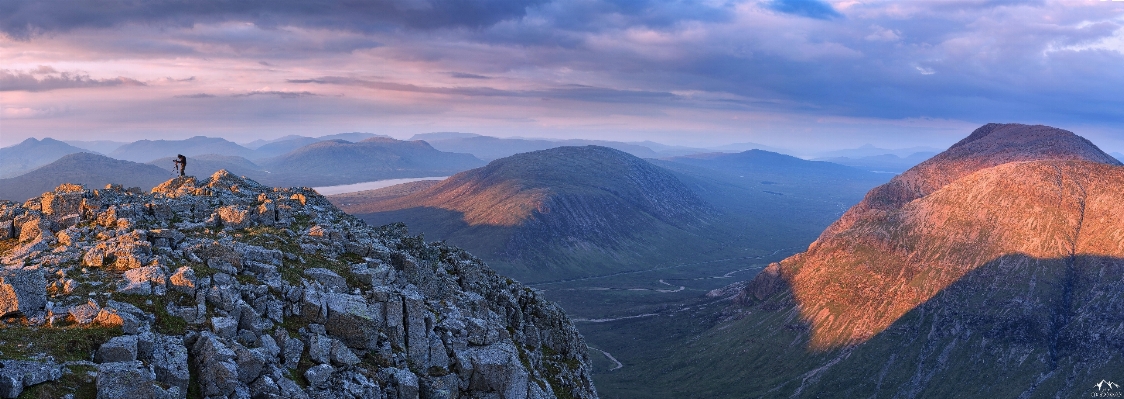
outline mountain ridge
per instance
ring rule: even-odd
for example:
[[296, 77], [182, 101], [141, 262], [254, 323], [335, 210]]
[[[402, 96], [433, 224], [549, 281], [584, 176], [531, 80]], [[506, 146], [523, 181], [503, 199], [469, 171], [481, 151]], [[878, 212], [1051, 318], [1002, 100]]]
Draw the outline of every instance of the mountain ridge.
[[1113, 165], [1121, 165], [1120, 161], [1106, 154], [1089, 141], [1069, 131], [1040, 125], [1006, 124], [989, 123], [975, 130], [967, 137], [952, 146], [947, 150], [893, 178], [889, 183], [871, 190], [863, 201], [846, 212], [840, 221], [824, 232], [824, 236], [829, 236], [848, 227], [856, 219], [869, 212], [880, 212], [894, 209], [908, 202], [928, 194], [959, 178], [976, 171], [1009, 162], [1054, 159], [1081, 159]]
[[202, 136], [195, 136], [190, 138], [181, 140], [139, 140], [119, 147], [108, 155], [118, 159], [136, 162], [149, 162], [160, 158], [174, 156], [181, 154], [188, 156], [207, 154], [230, 155], [239, 156], [248, 158], [253, 156], [254, 151], [225, 139]]
[[0, 148], [0, 178], [6, 178], [15, 177], [33, 170], [39, 167], [49, 164], [62, 157], [70, 154], [89, 151], [49, 137], [41, 139], [29, 138], [18, 144], [10, 147]]
[[273, 181], [295, 186], [320, 186], [346, 184], [393, 178], [443, 176], [452, 174], [483, 165], [484, 162], [468, 154], [453, 153], [437, 150], [424, 141], [404, 141], [375, 136], [355, 143], [344, 140], [329, 140], [316, 142], [280, 156], [254, 162], [271, 172], [270, 177]]
[[127, 187], [139, 187], [144, 190], [149, 189], [170, 177], [172, 173], [156, 166], [121, 160], [87, 152], [79, 152], [64, 156], [53, 162], [18, 176], [0, 180], [0, 198], [19, 201], [23, 201], [49, 191], [61, 184], [68, 183], [81, 184], [92, 187], [103, 187], [108, 184], [123, 184]]
[[[1019, 397], [1044, 396], [1077, 397], [1109, 372], [1124, 367], [1124, 360], [1114, 348], [1124, 339], [1118, 328], [1124, 295], [1124, 225], [1124, 210], [1124, 168], [1086, 140], [1067, 131], [1041, 126], [991, 124], [980, 128], [952, 148], [872, 191], [803, 252], [772, 264], [736, 291], [726, 322], [704, 334], [698, 343], [680, 353], [677, 365], [712, 360], [735, 371], [704, 384], [698, 376], [673, 370], [664, 376], [673, 385], [695, 377], [713, 395], [732, 395], [734, 388], [712, 382], [741, 379], [739, 395], [801, 397], [942, 396]], [[732, 350], [744, 354], [733, 359], [721, 358]], [[964, 386], [975, 391], [956, 393]]]
[[[465, 245], [486, 257], [498, 257], [529, 266], [538, 262], [556, 266], [564, 259], [590, 253], [615, 253], [625, 247], [640, 250], [632, 239], [654, 232], [690, 230], [712, 218], [715, 211], [690, 191], [671, 173], [624, 152], [604, 147], [560, 147], [516, 155], [494, 161], [483, 167], [462, 172], [421, 191], [356, 203], [353, 197], [331, 197], [343, 210], [376, 224], [405, 219], [441, 232], [438, 237]], [[520, 277], [533, 278], [534, 272], [526, 271]], [[591, 265], [580, 274], [597, 270]], [[431, 223], [416, 222], [427, 218]]]

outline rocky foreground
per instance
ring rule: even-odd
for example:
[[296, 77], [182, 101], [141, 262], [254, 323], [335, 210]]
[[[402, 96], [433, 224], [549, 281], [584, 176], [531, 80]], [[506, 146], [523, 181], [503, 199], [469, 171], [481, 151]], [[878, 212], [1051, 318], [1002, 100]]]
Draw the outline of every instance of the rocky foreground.
[[0, 202], [0, 316], [0, 397], [20, 397], [183, 398], [495, 398], [596, 397], [584, 341], [562, 310], [535, 291], [500, 276], [463, 250], [409, 236], [403, 224], [373, 228], [337, 209], [311, 189], [272, 189], [222, 171], [201, 182], [192, 177], [172, 179], [147, 194], [113, 185], [99, 191], [68, 184], [22, 204]]

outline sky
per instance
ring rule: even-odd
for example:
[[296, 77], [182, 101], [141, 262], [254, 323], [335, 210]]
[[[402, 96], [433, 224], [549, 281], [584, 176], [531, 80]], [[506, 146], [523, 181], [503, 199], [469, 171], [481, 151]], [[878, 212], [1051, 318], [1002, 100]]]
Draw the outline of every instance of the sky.
[[387, 0], [99, 1], [5, 0], [0, 1], [0, 147], [31, 137], [82, 140], [180, 139], [202, 134], [242, 142], [294, 134], [310, 136], [359, 131], [405, 139], [417, 133], [453, 131], [499, 136], [605, 139], [705, 146], [746, 141], [806, 151], [854, 147], [868, 143], [883, 147], [948, 146], [988, 121], [1054, 125], [1085, 136], [1108, 151], [1124, 151], [1124, 1], [911, 0], [907, 1], [799, 0], [696, 1], [538, 0]]

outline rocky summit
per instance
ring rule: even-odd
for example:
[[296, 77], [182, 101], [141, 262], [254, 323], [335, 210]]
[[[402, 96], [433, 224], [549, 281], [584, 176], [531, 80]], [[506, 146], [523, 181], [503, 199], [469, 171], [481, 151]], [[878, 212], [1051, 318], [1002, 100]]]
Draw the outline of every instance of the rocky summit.
[[410, 236], [402, 224], [374, 228], [340, 211], [310, 188], [275, 189], [220, 171], [207, 179], [175, 178], [146, 193], [113, 185], [95, 190], [69, 184], [22, 203], [0, 203], [0, 313], [0, 375], [0, 397], [14, 398], [29, 391], [36, 397], [157, 398], [596, 398], [584, 341], [562, 310], [535, 291], [496, 274], [478, 259], [460, 249]]

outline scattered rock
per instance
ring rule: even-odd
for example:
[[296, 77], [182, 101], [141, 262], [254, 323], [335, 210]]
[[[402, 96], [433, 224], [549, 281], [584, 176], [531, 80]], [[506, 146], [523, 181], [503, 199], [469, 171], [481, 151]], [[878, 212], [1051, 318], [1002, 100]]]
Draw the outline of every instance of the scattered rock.
[[314, 366], [307, 370], [304, 375], [310, 385], [321, 388], [325, 386], [335, 369], [330, 364], [319, 364], [321, 365]]
[[43, 310], [47, 302], [46, 295], [47, 282], [42, 270], [13, 267], [0, 268], [0, 316], [6, 316], [18, 312], [24, 315], [29, 316]]
[[238, 321], [230, 317], [213, 317], [211, 320], [212, 328], [215, 334], [223, 338], [230, 339], [234, 337], [238, 330]]
[[50, 362], [3, 360], [0, 364], [0, 397], [7, 398], [16, 398], [21, 394], [24, 388], [44, 382], [58, 380], [62, 376], [61, 366]]
[[140, 361], [104, 363], [99, 365], [96, 383], [98, 399], [181, 399], [186, 397], [186, 392], [175, 387], [165, 390], [156, 383], [154, 373]]
[[125, 271], [123, 275], [124, 280], [117, 291], [126, 294], [152, 295], [154, 285], [161, 287], [165, 284], [165, 274], [160, 266], [148, 266]]
[[126, 362], [137, 360], [137, 337], [134, 335], [127, 335], [112, 338], [101, 346], [98, 350], [95, 357], [95, 361], [99, 363]]
[[339, 292], [348, 292], [348, 287], [345, 279], [334, 272], [330, 270], [322, 268], [311, 268], [304, 271], [304, 274], [309, 277], [321, 283], [326, 288], [332, 291]]
[[[409, 242], [404, 227], [373, 228], [333, 207], [325, 198], [306, 188], [274, 189], [222, 172], [201, 181], [190, 177], [173, 179], [147, 194], [111, 186], [101, 191], [65, 186], [51, 196], [45, 209], [41, 197], [22, 204], [0, 201], [0, 236], [26, 240], [0, 255], [0, 260], [25, 266], [0, 269], [0, 302], [9, 314], [21, 313], [38, 328], [120, 327], [126, 335], [112, 338], [91, 355], [98, 362], [97, 389], [100, 398], [185, 398], [188, 387], [208, 398], [424, 398], [553, 396], [553, 390], [528, 387], [529, 380], [558, 382], [567, 395], [581, 399], [595, 399], [583, 340], [559, 308], [494, 272], [468, 253], [441, 243]], [[0, 384], [12, 392], [43, 378], [20, 376], [0, 367]], [[108, 294], [127, 294], [131, 304], [109, 300], [104, 308], [97, 303]], [[315, 364], [295, 375], [304, 355]], [[293, 380], [294, 376], [311, 383], [302, 387]], [[516, 347], [527, 348], [520, 359]]]

